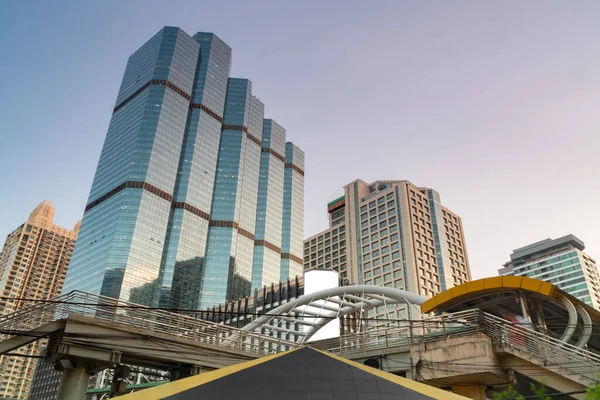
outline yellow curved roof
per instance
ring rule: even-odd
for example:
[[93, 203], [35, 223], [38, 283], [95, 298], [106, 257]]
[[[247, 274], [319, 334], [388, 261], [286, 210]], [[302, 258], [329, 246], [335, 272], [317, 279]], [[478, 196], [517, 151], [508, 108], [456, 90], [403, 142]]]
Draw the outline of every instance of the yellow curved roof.
[[470, 296], [474, 294], [481, 294], [485, 292], [500, 291], [506, 289], [520, 289], [531, 292], [539, 293], [548, 296], [555, 297], [559, 296], [559, 291], [553, 284], [526, 277], [508, 276], [498, 276], [471, 281], [452, 288], [441, 293], [424, 302], [421, 306], [423, 313], [429, 313], [441, 306]]

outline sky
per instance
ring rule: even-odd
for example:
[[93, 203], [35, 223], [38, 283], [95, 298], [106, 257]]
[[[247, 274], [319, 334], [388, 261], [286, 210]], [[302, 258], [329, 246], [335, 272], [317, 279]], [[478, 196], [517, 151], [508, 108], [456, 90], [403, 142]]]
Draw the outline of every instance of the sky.
[[539, 240], [573, 234], [585, 241], [587, 254], [600, 260], [600, 77], [600, 1], [444, 1], [315, 1], [55, 1], [1, 2], [0, 11], [0, 236], [4, 236], [24, 222], [31, 210], [45, 198], [56, 204], [56, 223], [71, 227], [82, 215], [128, 56], [164, 26], [178, 26], [191, 35], [198, 31], [214, 32], [233, 48], [232, 76], [252, 79], [254, 93], [266, 104], [265, 117], [274, 119], [287, 129], [287, 137], [306, 152], [305, 199], [305, 237], [327, 228], [326, 202], [343, 195], [343, 186], [354, 180], [405, 180], [438, 190], [443, 204], [462, 217], [473, 278], [494, 276], [513, 250]]

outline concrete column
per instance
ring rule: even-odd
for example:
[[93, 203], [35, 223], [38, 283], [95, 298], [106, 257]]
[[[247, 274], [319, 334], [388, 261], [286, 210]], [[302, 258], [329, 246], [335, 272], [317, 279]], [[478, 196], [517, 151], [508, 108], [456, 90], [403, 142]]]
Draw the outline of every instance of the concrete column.
[[527, 302], [527, 298], [523, 292], [519, 292], [519, 298], [523, 317], [529, 321], [530, 322], [532, 322]]
[[58, 400], [80, 400], [85, 399], [87, 389], [90, 376], [91, 375], [87, 368], [87, 365], [77, 365], [76, 367], [70, 368], [64, 368], [61, 378], [58, 394]]
[[486, 390], [485, 392], [486, 387], [477, 385], [469, 386], [457, 386], [459, 385], [451, 387], [453, 393], [475, 400], [486, 400]]

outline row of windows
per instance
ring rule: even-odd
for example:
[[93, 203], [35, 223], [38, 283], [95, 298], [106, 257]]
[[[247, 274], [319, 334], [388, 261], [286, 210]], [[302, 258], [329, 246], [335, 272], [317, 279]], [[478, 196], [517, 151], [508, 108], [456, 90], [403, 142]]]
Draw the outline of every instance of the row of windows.
[[376, 207], [376, 205], [380, 205], [385, 203], [387, 199], [388, 200], [392, 200], [393, 198], [393, 193], [389, 193], [385, 196], [380, 197], [376, 200], [371, 201], [368, 205], [362, 205], [360, 209], [361, 213], [367, 211], [368, 209], [372, 209]]

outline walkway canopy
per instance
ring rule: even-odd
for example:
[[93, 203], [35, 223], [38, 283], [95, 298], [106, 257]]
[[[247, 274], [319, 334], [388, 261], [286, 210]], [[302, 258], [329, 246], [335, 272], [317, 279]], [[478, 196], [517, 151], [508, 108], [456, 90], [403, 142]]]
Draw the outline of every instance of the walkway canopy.
[[213, 371], [123, 396], [118, 398], [125, 400], [156, 400], [160, 399], [179, 400], [214, 399], [260, 399], [265, 400], [298, 399], [355, 399], [362, 398], [428, 400], [434, 399], [457, 400], [468, 400], [465, 397], [404, 378], [307, 347], [303, 347], [285, 352]]
[[600, 312], [582, 302], [550, 283], [525, 277], [499, 276], [472, 281], [455, 287], [439, 294], [424, 302], [421, 306], [422, 312], [427, 313], [443, 314], [473, 309], [479, 309], [500, 316], [508, 314], [517, 314], [529, 320], [535, 329], [546, 332], [551, 336], [581, 347], [587, 346], [590, 350], [600, 351]]

